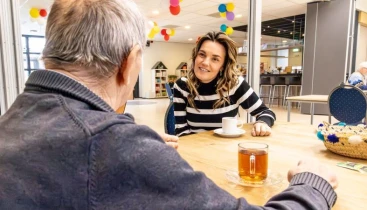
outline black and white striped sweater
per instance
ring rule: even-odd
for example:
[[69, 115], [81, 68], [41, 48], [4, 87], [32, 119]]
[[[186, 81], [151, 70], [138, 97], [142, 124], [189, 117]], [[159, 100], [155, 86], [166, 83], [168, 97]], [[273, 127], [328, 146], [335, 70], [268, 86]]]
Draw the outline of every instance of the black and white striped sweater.
[[[216, 92], [216, 85], [217, 81], [216, 79], [207, 84], [201, 83], [198, 89], [199, 95], [194, 99], [198, 111], [189, 105], [187, 98], [189, 91], [186, 82], [188, 78], [182, 77], [175, 82], [174, 89], [174, 112], [176, 124], [175, 127], [175, 134], [178, 136], [210, 130], [222, 127], [222, 117], [232, 117], [237, 116], [239, 105], [258, 120], [266, 122], [269, 126], [273, 125], [276, 118], [274, 113], [267, 107], [266, 107], [262, 101], [248, 84], [243, 77], [239, 77], [239, 80], [236, 86], [229, 91], [230, 104], [227, 103], [222, 107], [213, 110], [213, 106], [220, 96]], [[225, 93], [225, 97], [229, 94]]]

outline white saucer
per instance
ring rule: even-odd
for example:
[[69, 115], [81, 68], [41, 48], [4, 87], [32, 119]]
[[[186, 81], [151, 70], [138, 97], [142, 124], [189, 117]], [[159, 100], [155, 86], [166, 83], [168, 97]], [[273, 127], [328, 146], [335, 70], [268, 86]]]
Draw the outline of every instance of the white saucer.
[[215, 129], [214, 132], [215, 133], [223, 137], [236, 137], [240, 136], [246, 132], [246, 131], [239, 128], [236, 131], [236, 133], [230, 133], [232, 134], [226, 133], [224, 133], [222, 128], [217, 128], [219, 129]]

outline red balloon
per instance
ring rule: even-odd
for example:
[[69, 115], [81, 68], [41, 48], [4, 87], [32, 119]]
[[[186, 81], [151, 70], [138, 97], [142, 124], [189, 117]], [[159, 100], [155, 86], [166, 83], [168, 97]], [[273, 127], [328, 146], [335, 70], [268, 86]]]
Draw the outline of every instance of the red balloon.
[[169, 8], [172, 15], [178, 15], [180, 12], [180, 6], [179, 5], [176, 7], [170, 6]]
[[164, 34], [164, 40], [167, 41], [168, 41], [170, 37], [167, 33], [165, 36]]
[[40, 9], [39, 11], [39, 15], [42, 17], [46, 17], [47, 15], [47, 11], [44, 9]]
[[161, 35], [165, 36], [166, 35], [167, 35], [166, 29], [162, 29], [161, 31]]

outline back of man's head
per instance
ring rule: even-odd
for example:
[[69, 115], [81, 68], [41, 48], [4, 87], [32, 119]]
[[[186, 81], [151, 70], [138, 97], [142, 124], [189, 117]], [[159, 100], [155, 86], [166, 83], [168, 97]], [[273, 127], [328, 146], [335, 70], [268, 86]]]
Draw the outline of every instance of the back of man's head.
[[109, 77], [114, 74], [114, 70], [119, 67], [129, 54], [131, 49], [136, 45], [144, 47], [146, 41], [145, 24], [145, 19], [134, 2], [130, 0], [55, 0], [48, 17], [46, 32], [46, 44], [43, 53], [43, 59], [47, 68], [53, 68], [71, 66], [77, 66], [85, 68], [91, 71], [90, 74], [98, 78], [103, 77]]

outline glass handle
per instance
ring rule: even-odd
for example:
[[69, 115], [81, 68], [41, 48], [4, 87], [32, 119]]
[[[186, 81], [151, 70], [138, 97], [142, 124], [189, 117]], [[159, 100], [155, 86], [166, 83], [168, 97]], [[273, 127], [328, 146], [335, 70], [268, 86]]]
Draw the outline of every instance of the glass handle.
[[252, 154], [250, 157], [250, 174], [253, 175], [255, 174], [255, 155]]

